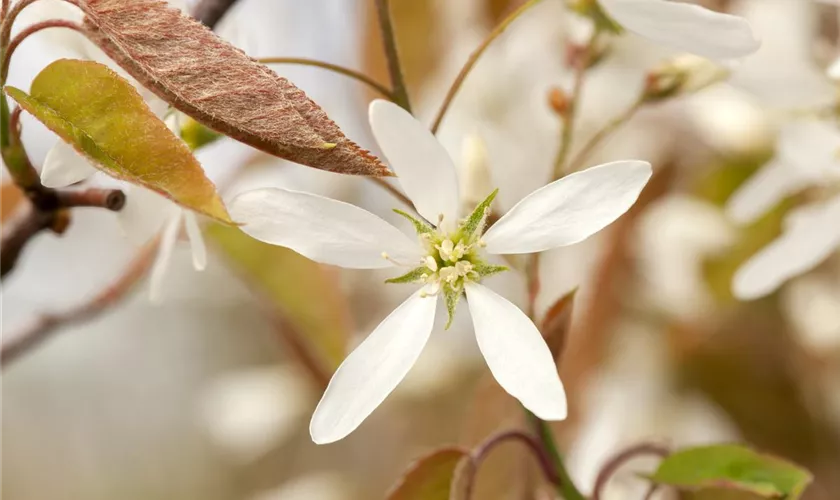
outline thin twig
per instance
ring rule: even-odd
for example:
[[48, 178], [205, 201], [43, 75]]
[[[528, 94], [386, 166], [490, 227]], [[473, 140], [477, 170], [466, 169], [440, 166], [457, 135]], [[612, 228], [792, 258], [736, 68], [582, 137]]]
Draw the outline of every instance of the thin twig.
[[662, 458], [667, 457], [670, 453], [669, 449], [663, 445], [652, 443], [643, 443], [627, 449], [619, 453], [612, 458], [603, 466], [598, 475], [595, 484], [591, 500], [600, 500], [606, 485], [615, 474], [620, 467], [630, 460], [639, 456], [648, 455], [653, 455]]
[[524, 444], [536, 459], [546, 479], [556, 485], [559, 481], [549, 455], [548, 457], [539, 442], [533, 437], [522, 431], [514, 430], [500, 433], [491, 437], [472, 452], [470, 456], [470, 466], [467, 470], [468, 477], [465, 480], [465, 500], [469, 500], [472, 496], [475, 480], [480, 466], [492, 451], [498, 446], [510, 441], [518, 441]]
[[389, 100], [396, 101], [395, 94], [385, 86], [377, 82], [370, 77], [358, 71], [330, 63], [312, 59], [291, 57], [268, 57], [256, 59], [259, 62], [265, 64], [293, 64], [311, 66], [322, 68], [354, 79], [370, 87], [388, 98]]
[[214, 29], [224, 16], [235, 4], [238, 0], [202, 0], [194, 7], [192, 16], [211, 29]]
[[391, 82], [393, 101], [411, 113], [410, 101], [404, 78], [398, 52], [397, 44], [394, 32], [389, 4], [389, 0], [374, 0], [377, 10], [379, 25]]
[[601, 32], [595, 28], [590, 38], [582, 50], [581, 54], [575, 58], [574, 79], [573, 85], [567, 108], [562, 116], [562, 130], [560, 144], [560, 148], [555, 160], [553, 178], [558, 179], [566, 173], [565, 163], [572, 148], [574, 133], [575, 119], [581, 98], [586, 72], [590, 65], [596, 45]]
[[529, 0], [508, 16], [497, 26], [492, 30], [475, 51], [473, 51], [448, 90], [443, 102], [435, 118], [431, 127], [432, 134], [437, 132], [445, 116], [455, 97], [469, 74], [481, 56], [495, 39], [499, 37], [508, 27], [509, 25], [528, 9], [542, 0]]
[[60, 207], [64, 208], [85, 207], [95, 207], [104, 208], [111, 211], [119, 211], [124, 207], [126, 200], [126, 196], [121, 190], [115, 189], [104, 189], [93, 188], [81, 191], [69, 190], [56, 191], [56, 195]]
[[4, 369], [28, 351], [40, 344], [65, 327], [82, 323], [97, 316], [118, 303], [128, 295], [151, 266], [158, 246], [158, 239], [156, 238], [139, 251], [131, 263], [118, 279], [91, 299], [75, 307], [63, 312], [43, 314], [24, 330], [7, 338], [0, 349], [0, 368]]
[[55, 212], [43, 212], [38, 210], [31, 204], [27, 204], [16, 213], [11, 220], [5, 221], [2, 227], [2, 241], [0, 245], [0, 276], [4, 276], [14, 268], [26, 244], [41, 231], [51, 227], [55, 221]]
[[582, 167], [588, 158], [597, 147], [631, 119], [644, 105], [643, 100], [638, 100], [623, 112], [611, 120], [593, 136], [589, 140], [581, 149], [579, 153], [570, 161], [568, 170], [570, 173], [576, 171]]
[[0, 19], [1, 19], [5, 18], [9, 10], [9, 8], [10, 0], [2, 0], [2, 7], [0, 7]]
[[20, 44], [28, 37], [42, 30], [49, 28], [56, 28], [58, 27], [71, 29], [81, 33], [83, 32], [82, 26], [72, 21], [56, 19], [51, 19], [34, 24], [27, 27], [18, 34], [11, 40], [7, 49], [4, 54], [4, 58], [2, 62], [2, 67], [3, 71], [2, 78], [4, 82], [7, 78], [11, 60], [13, 54]]

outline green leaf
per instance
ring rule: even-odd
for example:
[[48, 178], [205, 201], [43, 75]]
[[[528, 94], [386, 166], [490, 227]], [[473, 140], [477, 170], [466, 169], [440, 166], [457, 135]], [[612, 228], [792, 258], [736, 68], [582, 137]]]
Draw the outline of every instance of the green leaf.
[[292, 351], [305, 364], [316, 364], [315, 368], [323, 370], [326, 382], [346, 355], [347, 341], [351, 334], [352, 324], [349, 305], [341, 292], [337, 274], [331, 269], [320, 265], [286, 248], [267, 244], [252, 238], [236, 228], [214, 224], [207, 227], [206, 235], [229, 260], [245, 281], [283, 320], [281, 331]]
[[394, 209], [393, 211], [398, 214], [402, 216], [408, 220], [414, 225], [415, 231], [419, 234], [425, 234], [434, 232], [434, 227], [426, 221], [414, 217], [406, 212], [398, 209]]
[[806, 470], [794, 464], [776, 457], [759, 453], [738, 445], [715, 445], [682, 450], [664, 459], [657, 470], [650, 478], [654, 482], [691, 490], [700, 490], [710, 488], [728, 489], [752, 493], [763, 498], [784, 498], [788, 500], [797, 500], [812, 480], [812, 475]]
[[447, 309], [448, 317], [445, 327], [448, 331], [452, 323], [457, 307], [458, 302], [463, 294], [463, 290], [461, 288], [455, 289], [450, 285], [446, 285], [441, 288]]
[[208, 128], [190, 117], [186, 117], [181, 126], [180, 136], [192, 151], [196, 151], [202, 147], [212, 143], [225, 136], [220, 133]]
[[468, 218], [464, 222], [461, 229], [462, 233], [461, 235], [464, 240], [469, 241], [476, 234], [480, 234], [483, 230], [486, 219], [490, 211], [490, 206], [498, 193], [498, 189], [496, 189], [482, 202], [477, 206]]
[[498, 265], [493, 265], [481, 262], [474, 265], [472, 270], [478, 274], [480, 278], [483, 278], [504, 272], [509, 270], [508, 266]]
[[451, 486], [456, 474], [456, 470], [460, 462], [468, 457], [468, 451], [457, 448], [445, 448], [437, 451], [416, 461], [405, 473], [395, 486], [391, 490], [387, 496], [387, 500], [449, 500]]
[[231, 223], [228, 213], [212, 182], [205, 176], [202, 168], [185, 143], [173, 134], [159, 118], [151, 111], [131, 84], [107, 67], [95, 62], [64, 59], [52, 62], [32, 82], [30, 95], [14, 87], [6, 87], [6, 93], [25, 109], [91, 161], [99, 169], [114, 177], [147, 187], [190, 209], [226, 223]]
[[385, 280], [386, 283], [395, 284], [402, 284], [413, 283], [417, 282], [421, 280], [426, 276], [431, 274], [431, 271], [425, 266], [421, 266], [416, 268], [401, 276]]

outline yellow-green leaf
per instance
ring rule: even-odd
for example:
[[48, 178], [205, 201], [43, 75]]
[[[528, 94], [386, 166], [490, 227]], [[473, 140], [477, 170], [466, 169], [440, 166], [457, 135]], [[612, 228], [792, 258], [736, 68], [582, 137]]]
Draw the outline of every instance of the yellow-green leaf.
[[451, 486], [456, 474], [456, 470], [461, 460], [468, 456], [467, 451], [457, 448], [446, 448], [437, 451], [416, 461], [406, 472], [387, 496], [387, 500], [449, 500]]
[[282, 333], [300, 362], [313, 372], [317, 382], [325, 384], [344, 358], [352, 324], [348, 304], [340, 289], [336, 274], [330, 269], [320, 265], [286, 248], [266, 244], [250, 237], [236, 228], [215, 224], [208, 227], [205, 234], [225, 255], [246, 281], [285, 320]]
[[711, 488], [734, 490], [751, 493], [762, 498], [783, 498], [789, 500], [798, 499], [812, 479], [812, 475], [806, 470], [792, 463], [773, 456], [762, 454], [738, 445], [713, 445], [686, 449], [671, 455], [662, 461], [658, 469], [650, 478], [655, 482], [690, 490], [701, 490]]
[[184, 142], [174, 135], [148, 107], [132, 85], [106, 66], [95, 62], [64, 59], [51, 63], [33, 80], [29, 94], [12, 87], [6, 87], [6, 92], [24, 109], [33, 115], [107, 174], [154, 190], [185, 207], [226, 223], [231, 222], [226, 209], [212, 182], [205, 176], [201, 166]]

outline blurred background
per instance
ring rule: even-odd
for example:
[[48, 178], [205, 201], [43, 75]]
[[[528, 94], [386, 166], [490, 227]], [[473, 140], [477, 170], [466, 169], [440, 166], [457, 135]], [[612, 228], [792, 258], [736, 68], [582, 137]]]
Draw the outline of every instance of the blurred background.
[[[355, 433], [335, 445], [315, 446], [306, 427], [327, 380], [344, 355], [410, 293], [410, 287], [381, 284], [389, 273], [327, 269], [286, 250], [264, 245], [232, 229], [206, 226], [211, 259], [206, 272], [193, 272], [186, 244], [175, 253], [161, 305], [149, 303], [145, 279], [135, 292], [87, 322], [66, 328], [2, 371], [2, 497], [11, 500], [59, 499], [348, 500], [381, 498], [411, 461], [445, 445], [475, 446], [494, 432], [523, 424], [517, 403], [495, 384], [476, 348], [468, 316], [462, 308], [449, 332], [440, 322], [427, 349], [407, 379]], [[638, 157], [654, 164], [655, 175], [634, 209], [602, 233], [581, 244], [543, 254], [538, 314], [577, 286], [572, 323], [559, 367], [569, 398], [570, 418], [554, 426], [576, 483], [587, 493], [605, 460], [629, 445], [650, 440], [675, 446], [740, 440], [805, 465], [817, 476], [805, 499], [840, 498], [840, 262], [836, 255], [766, 298], [747, 302], [732, 298], [731, 276], [745, 260], [780, 234], [784, 216], [802, 197], [788, 197], [755, 222], [742, 226], [728, 219], [723, 207], [736, 188], [773, 156], [777, 133], [788, 111], [832, 104], [836, 89], [823, 70], [837, 54], [838, 7], [810, 0], [703, 0], [705, 6], [746, 16], [763, 42], [760, 52], [733, 67], [732, 78], [696, 94], [646, 106], [586, 163]], [[568, 48], [586, 29], [558, 0], [545, 0], [518, 19], [487, 51], [456, 99], [439, 135], [459, 165], [486, 161], [503, 210], [547, 180], [558, 147], [560, 121], [548, 102], [553, 88], [569, 89]], [[12, 336], [40, 313], [70, 308], [104, 289], [122, 273], [139, 249], [121, 234], [113, 213], [77, 208], [66, 235], [39, 234], [2, 286], [2, 332]], [[253, 57], [288, 56], [313, 58], [356, 68], [385, 83], [387, 75], [372, 3], [366, 0], [240, 0], [216, 30]], [[522, 0], [391, 0], [397, 35], [417, 116], [428, 123], [467, 56]], [[227, 198], [255, 186], [285, 186], [319, 193], [356, 203], [397, 224], [394, 199], [372, 182], [317, 171], [269, 157], [224, 139], [198, 152], [198, 157]], [[612, 41], [609, 56], [590, 73], [579, 112], [578, 146], [636, 100], [651, 69], [674, 54], [629, 33]], [[353, 140], [377, 152], [365, 120], [372, 93], [354, 81], [315, 67], [273, 66], [317, 101]], [[547, 498], [532, 461], [514, 444], [493, 455], [479, 476], [476, 499]], [[12, 63], [10, 84], [24, 88], [49, 61], [67, 56], [75, 33], [51, 34], [47, 30], [24, 43]], [[632, 472], [648, 471], [656, 463], [639, 460], [612, 481], [606, 499], [643, 498], [646, 487]], [[36, 164], [57, 139], [26, 115], [23, 138]], [[490, 280], [491, 286], [522, 306], [527, 296], [523, 274], [511, 271]], [[3, 188], [3, 217], [7, 216], [16, 194]], [[487, 143], [483, 156], [467, 145], [477, 136]], [[38, 9], [60, 9], [52, 0], [41, 0]]]

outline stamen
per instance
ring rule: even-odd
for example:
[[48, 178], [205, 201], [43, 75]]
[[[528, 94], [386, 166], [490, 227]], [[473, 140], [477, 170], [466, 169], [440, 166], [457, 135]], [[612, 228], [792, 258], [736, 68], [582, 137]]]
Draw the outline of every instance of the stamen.
[[382, 252], [381, 256], [386, 260], [397, 266], [404, 267], [411, 267], [411, 264], [407, 263], [400, 262], [390, 257], [388, 253], [386, 252]]
[[438, 266], [437, 262], [435, 258], [431, 256], [427, 256], [424, 261], [427, 268], [429, 268], [432, 272], [436, 272], [438, 270]]

